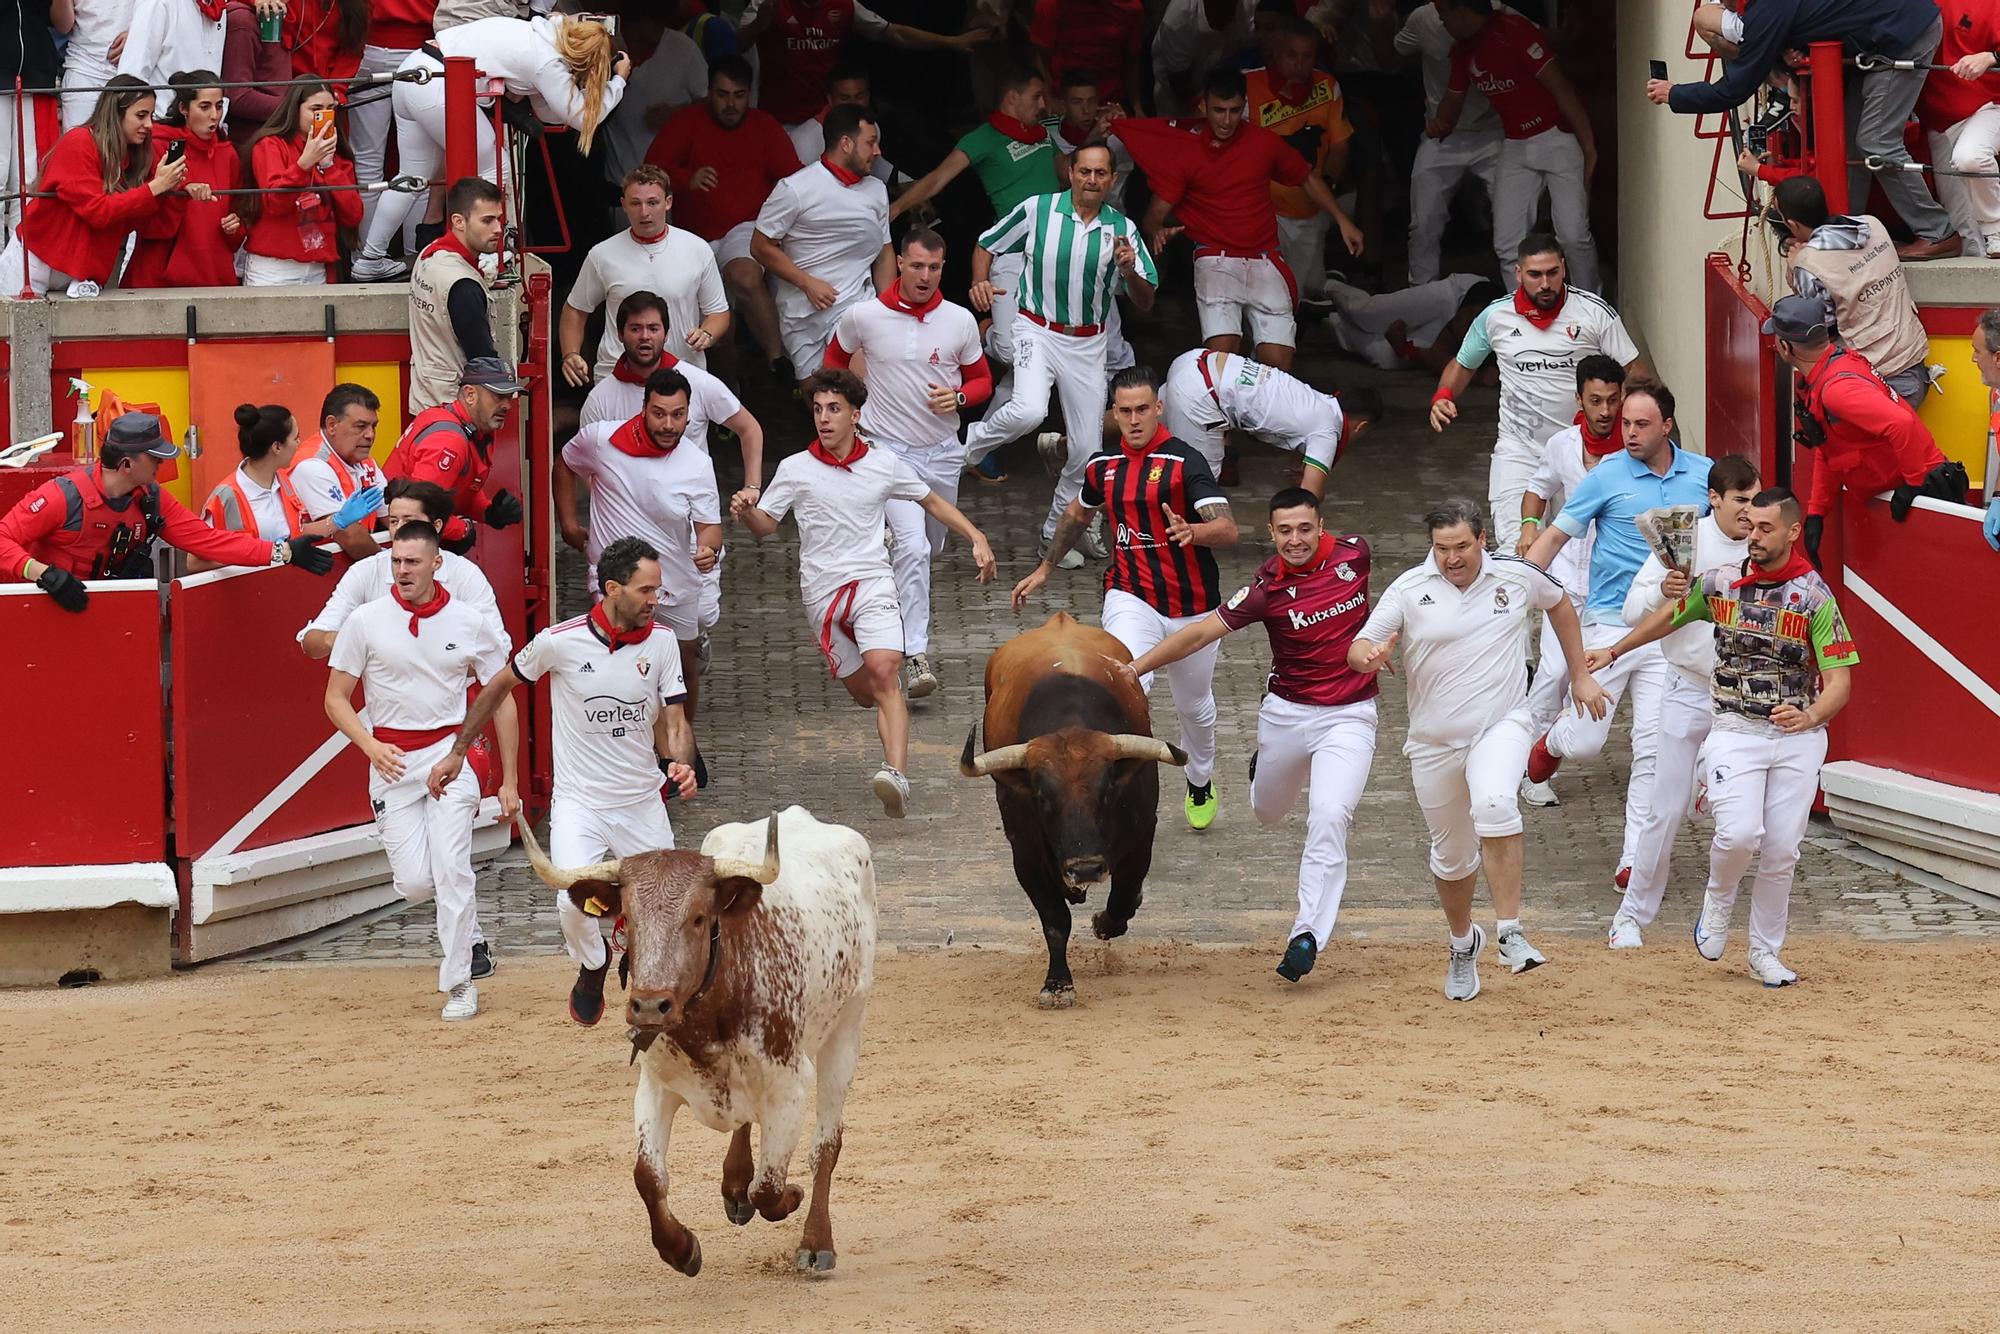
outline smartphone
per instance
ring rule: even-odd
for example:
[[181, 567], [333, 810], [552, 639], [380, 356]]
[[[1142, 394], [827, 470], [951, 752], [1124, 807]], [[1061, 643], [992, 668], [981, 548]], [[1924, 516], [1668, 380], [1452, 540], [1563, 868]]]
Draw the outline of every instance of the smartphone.
[[330, 107], [313, 108], [310, 112], [312, 136], [318, 138], [329, 137], [334, 131], [335, 109]]
[[185, 140], [177, 139], [170, 143], [164, 155], [163, 162], [172, 163], [179, 161], [185, 154]]
[[1666, 61], [1656, 59], [1649, 62], [1649, 72], [1651, 80], [1666, 81], [1669, 77]]

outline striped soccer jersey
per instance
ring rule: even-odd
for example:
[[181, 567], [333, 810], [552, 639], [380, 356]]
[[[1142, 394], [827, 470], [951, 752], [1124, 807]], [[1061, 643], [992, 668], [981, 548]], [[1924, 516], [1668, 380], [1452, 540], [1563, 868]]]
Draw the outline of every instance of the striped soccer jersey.
[[1020, 309], [1047, 322], [1072, 327], [1101, 326], [1107, 322], [1122, 279], [1113, 257], [1117, 239], [1129, 240], [1137, 254], [1139, 274], [1150, 284], [1158, 285], [1158, 271], [1136, 224], [1114, 208], [1103, 206], [1094, 220], [1086, 223], [1075, 212], [1069, 191], [1026, 198], [980, 235], [978, 245], [995, 256], [1022, 252], [1025, 262], [1016, 298]]
[[1198, 512], [1228, 505], [1206, 461], [1195, 449], [1161, 428], [1143, 453], [1119, 446], [1094, 456], [1086, 467], [1080, 501], [1086, 509], [1104, 508], [1115, 544], [1104, 587], [1131, 594], [1167, 617], [1198, 616], [1215, 608], [1220, 600], [1218, 567], [1208, 547], [1175, 545], [1168, 536], [1168, 509], [1192, 524], [1207, 516]]

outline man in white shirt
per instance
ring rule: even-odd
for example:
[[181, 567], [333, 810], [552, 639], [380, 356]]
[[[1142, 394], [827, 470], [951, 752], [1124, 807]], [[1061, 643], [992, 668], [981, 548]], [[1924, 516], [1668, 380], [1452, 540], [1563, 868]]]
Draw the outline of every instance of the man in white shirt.
[[[1475, 88], [1469, 88], [1452, 134], [1442, 139], [1424, 135], [1419, 141], [1410, 177], [1411, 219], [1408, 246], [1408, 281], [1412, 288], [1439, 278], [1441, 241], [1453, 198], [1471, 176], [1484, 183], [1489, 199], [1494, 198], [1503, 131], [1489, 101]], [[1424, 0], [1411, 13], [1393, 40], [1396, 53], [1421, 58], [1426, 123], [1434, 120], [1449, 89], [1454, 38], [1445, 30], [1438, 0]], [[1514, 13], [1507, 5], [1495, 3], [1495, 13]]]
[[[634, 292], [651, 291], [666, 301], [670, 333], [669, 352], [698, 366], [705, 366], [705, 352], [730, 328], [730, 308], [712, 249], [700, 236], [668, 225], [673, 189], [666, 171], [646, 163], [626, 174], [622, 204], [631, 227], [591, 248], [568, 295], [558, 324], [563, 373], [570, 384], [580, 387], [609, 374], [621, 351], [615, 316], [619, 303]], [[589, 315], [601, 309], [606, 320], [593, 366], [581, 352]]]
[[288, 482], [307, 520], [317, 520], [365, 506], [371, 492], [374, 504], [366, 519], [335, 528], [332, 538], [350, 558], [362, 561], [379, 550], [373, 536], [385, 481], [372, 456], [379, 420], [380, 399], [372, 390], [355, 383], [338, 383], [323, 400], [319, 432], [301, 443], [285, 473]]
[[[1659, 705], [1658, 746], [1651, 801], [1631, 860], [1632, 874], [1609, 931], [1610, 949], [1642, 947], [1642, 930], [1656, 918], [1667, 884], [1673, 840], [1689, 810], [1681, 795], [1689, 793], [1698, 771], [1700, 752], [1715, 719], [1713, 680], [1717, 659], [1713, 627], [1691, 624], [1674, 631], [1660, 643], [1670, 671]], [[1762, 487], [1756, 465], [1747, 457], [1732, 455], [1717, 458], [1708, 476], [1711, 512], [1698, 523], [1691, 569], [1669, 571], [1655, 552], [1642, 566], [1627, 595], [1624, 610], [1625, 623], [1635, 628], [1666, 604], [1676, 602], [1690, 589], [1692, 578], [1721, 567], [1737, 573], [1749, 556], [1750, 504]]]
[[[696, 713], [699, 677], [697, 655], [704, 576], [715, 568], [722, 542], [720, 501], [713, 467], [707, 455], [684, 441], [692, 392], [688, 379], [676, 370], [658, 370], [647, 381], [643, 411], [622, 423], [599, 422], [581, 429], [560, 451], [560, 468], [572, 480], [554, 488], [563, 537], [574, 546], [579, 536], [592, 569], [587, 581], [598, 584], [594, 568], [608, 546], [620, 539], [637, 536], [660, 551], [661, 597], [654, 609], [654, 619], [669, 628], [678, 644], [690, 718]], [[586, 530], [577, 516], [574, 477], [589, 484], [591, 522]]]
[[[677, 653], [659, 653], [652, 610], [661, 593], [660, 553], [642, 538], [626, 537], [608, 545], [598, 558], [594, 577], [602, 598], [588, 614], [546, 629], [520, 648], [477, 697], [451, 751], [431, 769], [431, 790], [446, 791], [474, 739], [517, 687], [549, 680], [554, 787], [550, 811], [550, 851], [562, 866], [582, 866], [676, 846], [662, 793], [662, 773], [671, 794], [687, 800], [696, 792], [695, 770], [680, 758], [697, 754]], [[565, 945], [580, 970], [569, 997], [569, 1016], [579, 1025], [594, 1026], [603, 1015], [609, 920], [592, 921], [567, 895], [558, 895], [557, 910]]]
[[803, 384], [821, 367], [824, 351], [842, 314], [856, 302], [868, 299], [894, 279], [894, 257], [889, 238], [887, 193], [882, 183], [867, 173], [879, 154], [879, 127], [869, 112], [848, 104], [829, 111], [826, 122], [827, 154], [776, 185], [760, 211], [752, 241], [752, 255], [771, 276], [786, 356]]
[[1453, 497], [1426, 514], [1432, 550], [1425, 563], [1400, 575], [1381, 596], [1348, 653], [1349, 666], [1364, 673], [1389, 669], [1396, 640], [1404, 635], [1409, 715], [1405, 753], [1431, 838], [1430, 866], [1451, 935], [1445, 995], [1464, 1002], [1479, 994], [1477, 959], [1487, 935], [1472, 919], [1473, 894], [1482, 862], [1494, 908], [1500, 960], [1517, 974], [1547, 962], [1519, 928], [1525, 843], [1517, 794], [1532, 742], [1526, 693], [1526, 665], [1518, 650], [1530, 616], [1547, 611], [1573, 672], [1572, 698], [1598, 716], [1607, 703], [1585, 667], [1579, 622], [1559, 583], [1541, 569], [1515, 557], [1487, 555], [1481, 513], [1471, 501]]
[[859, 706], [875, 709], [885, 759], [870, 785], [891, 818], [903, 818], [907, 804], [908, 709], [901, 682], [904, 648], [900, 602], [882, 538], [889, 501], [912, 501], [970, 544], [980, 583], [992, 580], [998, 568], [984, 535], [954, 506], [934, 493], [909, 466], [890, 451], [872, 448], [855, 434], [858, 417], [869, 395], [851, 371], [830, 369], [815, 373], [804, 385], [818, 436], [806, 451], [781, 461], [770, 486], [757, 500], [740, 491], [732, 500], [731, 515], [759, 538], [772, 535], [787, 512], [795, 512], [799, 530], [801, 591], [811, 629], [831, 671]]
[[[986, 401], [994, 387], [975, 318], [968, 309], [945, 301], [938, 289], [945, 265], [945, 241], [936, 233], [920, 226], [904, 234], [897, 258], [898, 277], [878, 300], [849, 307], [826, 350], [826, 367], [847, 370], [854, 356], [862, 355], [868, 399], [859, 427], [865, 438], [899, 456], [939, 497], [955, 505], [965, 451], [959, 437], [959, 411]], [[938, 681], [928, 656], [931, 563], [944, 549], [946, 529], [913, 502], [898, 499], [887, 504], [893, 566], [901, 604], [909, 699], [925, 698], [937, 689]]]
[[1546, 440], [1573, 422], [1576, 362], [1593, 353], [1606, 354], [1640, 379], [1650, 375], [1615, 309], [1595, 294], [1567, 286], [1564, 252], [1555, 237], [1543, 232], [1524, 239], [1515, 266], [1516, 292], [1491, 304], [1472, 321], [1457, 357], [1444, 367], [1430, 408], [1430, 428], [1440, 433], [1458, 417], [1457, 399], [1489, 356], [1496, 357], [1502, 374], [1498, 430], [1487, 489], [1499, 551], [1513, 551], [1518, 541], [1520, 497], [1540, 461]]
[[[465, 718], [468, 685], [489, 681], [506, 668], [507, 644], [480, 610], [453, 597], [435, 578], [441, 563], [437, 529], [420, 521], [396, 529], [388, 552], [395, 582], [389, 596], [368, 602], [349, 618], [333, 648], [323, 706], [331, 722], [370, 761], [369, 795], [397, 892], [410, 903], [434, 896], [441, 954], [438, 989], [449, 997], [441, 1016], [448, 1021], [471, 1019], [478, 1011], [478, 992], [471, 973], [478, 915], [470, 840], [481, 793], [473, 772], [464, 769], [433, 792], [428, 785], [432, 767], [449, 752]], [[516, 787], [518, 720], [511, 696], [499, 702], [494, 719], [504, 772], [498, 792], [502, 820], [511, 820], [520, 808]], [[356, 685], [365, 690], [369, 720], [364, 723], [352, 704]]]
[[1248, 432], [1281, 449], [1298, 453], [1303, 461], [1300, 486], [1323, 500], [1328, 475], [1343, 451], [1367, 429], [1379, 412], [1380, 396], [1370, 389], [1351, 390], [1344, 396], [1323, 393], [1286, 372], [1237, 354], [1198, 348], [1181, 354], [1170, 366], [1162, 391], [1163, 421], [1169, 432], [1198, 450], [1218, 476], [1222, 467], [1225, 433], [1231, 429]]

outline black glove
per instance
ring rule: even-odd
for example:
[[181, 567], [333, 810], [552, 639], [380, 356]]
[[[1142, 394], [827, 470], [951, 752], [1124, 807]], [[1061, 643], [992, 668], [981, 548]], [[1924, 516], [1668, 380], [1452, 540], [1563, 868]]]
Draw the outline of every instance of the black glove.
[[523, 516], [523, 509], [519, 499], [506, 490], [500, 490], [493, 495], [483, 516], [485, 522], [494, 529], [503, 529], [519, 523]]
[[1951, 503], [1962, 503], [1969, 487], [1969, 477], [1963, 463], [1948, 461], [1929, 470], [1920, 485], [1901, 484], [1894, 489], [1891, 502], [1892, 518], [1898, 522], [1904, 522], [1917, 497], [1927, 497]]
[[72, 613], [80, 613], [86, 609], [89, 595], [84, 583], [69, 571], [53, 566], [47, 566], [36, 581], [37, 586], [50, 595], [61, 608]]
[[1805, 518], [1803, 526], [1803, 539], [1808, 557], [1816, 569], [1820, 566], [1819, 549], [1824, 527], [1824, 516], [1810, 515]]
[[299, 539], [289, 542], [289, 563], [298, 568], [315, 575], [324, 575], [330, 573], [334, 565], [334, 557], [311, 540]]
[[1896, 522], [1901, 523], [1905, 521], [1914, 501], [1919, 494], [1919, 488], [1907, 483], [1901, 483], [1894, 488], [1890, 502], [1891, 517]]

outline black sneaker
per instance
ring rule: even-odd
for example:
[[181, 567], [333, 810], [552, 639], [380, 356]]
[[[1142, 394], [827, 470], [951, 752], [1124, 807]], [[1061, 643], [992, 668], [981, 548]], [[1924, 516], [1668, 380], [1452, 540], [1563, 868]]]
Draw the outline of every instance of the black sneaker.
[[605, 1007], [604, 988], [609, 959], [604, 964], [595, 969], [581, 968], [569, 996], [568, 1011], [573, 1021], [582, 1026], [595, 1026], [602, 1017]]
[[1317, 950], [1312, 935], [1308, 932], [1302, 932], [1291, 940], [1281, 961], [1276, 968], [1277, 973], [1288, 981], [1297, 982], [1314, 968]]
[[488, 943], [482, 940], [473, 946], [470, 976], [471, 980], [482, 980], [492, 975], [496, 969]]

